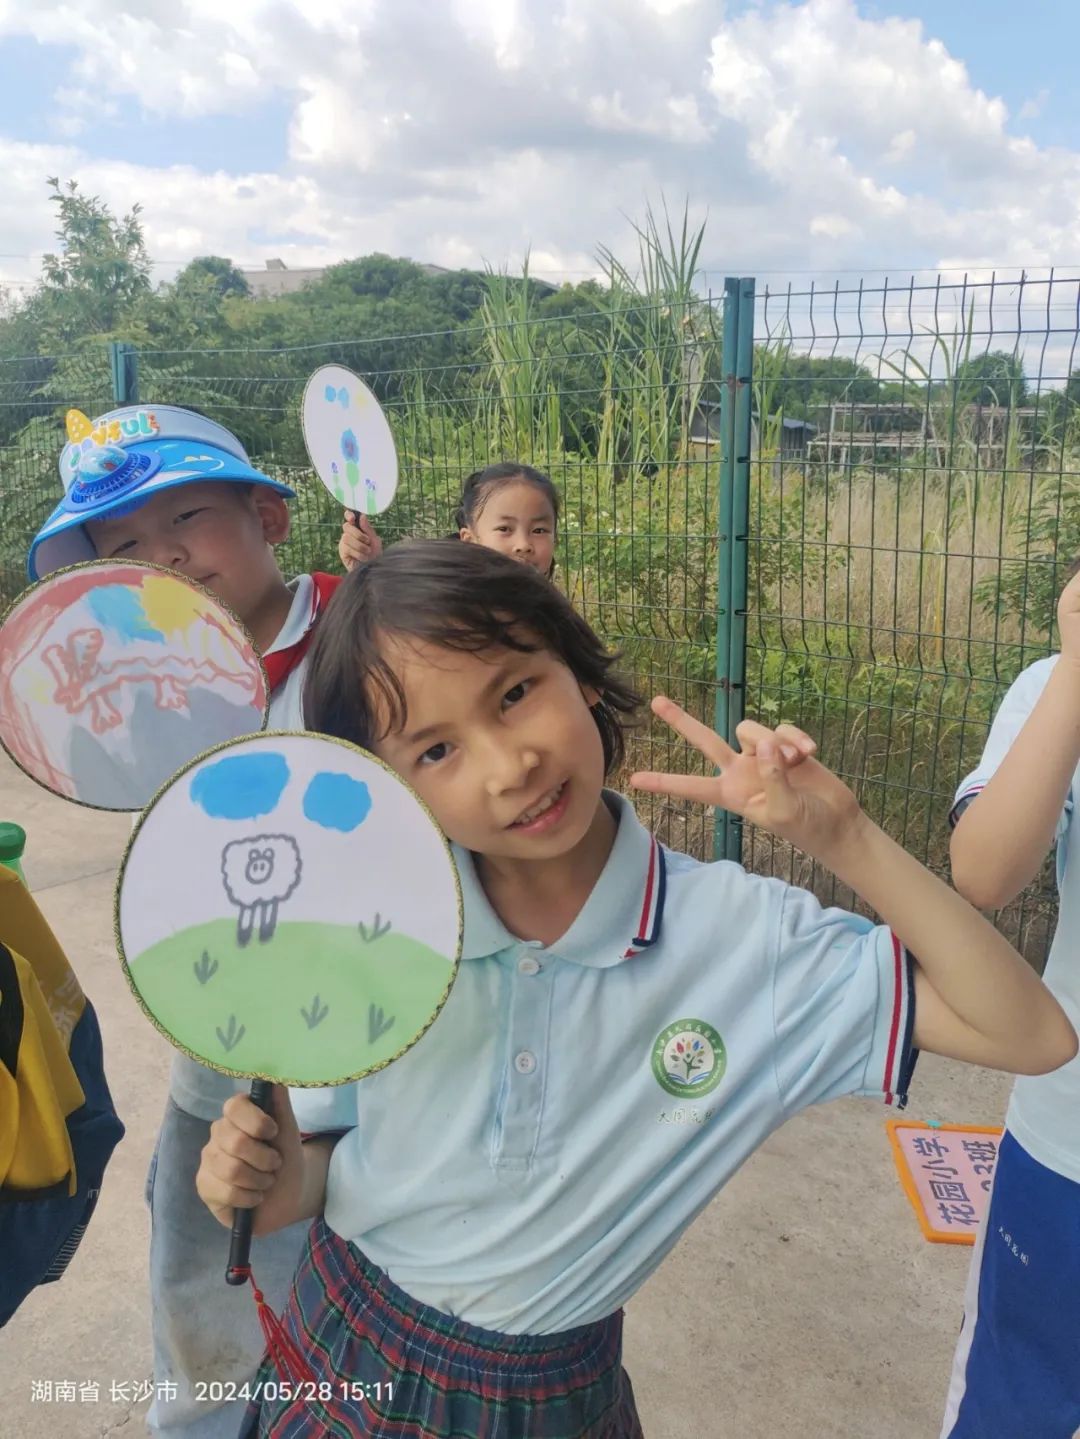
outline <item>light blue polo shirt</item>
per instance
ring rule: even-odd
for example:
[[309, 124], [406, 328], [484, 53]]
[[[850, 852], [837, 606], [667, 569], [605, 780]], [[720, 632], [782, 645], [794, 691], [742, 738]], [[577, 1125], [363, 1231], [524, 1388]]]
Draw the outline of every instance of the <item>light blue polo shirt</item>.
[[[1080, 1055], [1052, 1073], [1017, 1077], [1006, 1117], [1006, 1127], [1030, 1155], [1042, 1165], [1080, 1185]], [[1080, 933], [1080, 843], [1077, 832], [1080, 821], [1076, 800], [1080, 789], [1080, 768], [1073, 777], [1055, 828], [1057, 886], [1059, 898], [1058, 919], [1042, 980], [1060, 1003], [1074, 1026], [1080, 1027], [1080, 956], [1076, 950]], [[1039, 701], [1059, 656], [1036, 661], [1019, 675], [1006, 694], [992, 724], [979, 765], [960, 785], [950, 818], [954, 823], [965, 806], [989, 783]]]
[[613, 851], [587, 903], [565, 936], [549, 948], [511, 936], [486, 900], [469, 854], [457, 851], [465, 902], [464, 960], [443, 1014], [411, 1051], [385, 1070], [338, 1090], [294, 1092], [301, 1128], [347, 1127], [330, 1164], [325, 1215], [329, 1227], [357, 1245], [415, 1299], [480, 1326], [508, 1333], [559, 1331], [610, 1315], [632, 1296], [698, 1213], [771, 1132], [805, 1105], [851, 1093], [902, 1101], [912, 1066], [912, 963], [890, 931], [837, 909], [823, 909], [810, 894], [726, 862], [707, 865], [660, 848], [624, 798], [606, 794], [619, 825]]

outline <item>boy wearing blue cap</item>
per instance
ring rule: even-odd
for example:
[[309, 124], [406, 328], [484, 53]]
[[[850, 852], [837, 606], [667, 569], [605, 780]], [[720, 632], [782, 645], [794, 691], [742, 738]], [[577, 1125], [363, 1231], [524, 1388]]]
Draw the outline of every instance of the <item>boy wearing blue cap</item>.
[[[244, 622], [263, 658], [271, 688], [269, 725], [275, 728], [302, 728], [303, 669], [315, 625], [339, 580], [327, 574], [304, 575], [286, 583], [273, 552], [289, 535], [291, 488], [253, 467], [240, 441], [223, 427], [186, 409], [165, 406], [119, 408], [92, 423], [74, 410], [68, 417], [69, 442], [59, 461], [66, 495], [32, 542], [27, 566], [33, 581], [66, 566], [98, 558], [127, 559], [155, 563], [204, 584]], [[173, 1060], [170, 1094], [146, 1189], [151, 1211], [151, 1290], [156, 1397], [147, 1420], [152, 1433], [194, 1439], [233, 1439], [243, 1415], [244, 1400], [236, 1396], [256, 1370], [266, 1345], [249, 1294], [224, 1284], [226, 1254], [219, 1229], [195, 1192], [194, 1181], [211, 1121], [219, 1116], [225, 1099], [246, 1086], [177, 1054]], [[253, 1245], [253, 1265], [267, 1299], [279, 1303], [287, 1294], [308, 1226], [300, 1224]]]

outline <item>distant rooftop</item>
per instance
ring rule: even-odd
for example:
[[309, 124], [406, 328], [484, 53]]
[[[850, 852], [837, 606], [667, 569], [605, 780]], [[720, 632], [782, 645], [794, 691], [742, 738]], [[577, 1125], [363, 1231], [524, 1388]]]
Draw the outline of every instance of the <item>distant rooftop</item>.
[[[254, 297], [275, 297], [295, 293], [322, 278], [326, 271], [326, 267], [290, 268], [278, 256], [266, 260], [264, 269], [243, 269], [242, 272]], [[455, 273], [446, 267], [427, 263], [418, 263], [418, 268], [426, 275], [433, 277]], [[553, 283], [533, 278], [533, 283], [548, 293], [552, 293], [558, 288]]]
[[[298, 292], [308, 285], [317, 282], [325, 273], [325, 267], [289, 268], [282, 259], [275, 257], [266, 260], [264, 269], [245, 269], [242, 271], [254, 297], [275, 297]], [[427, 275], [434, 276], [451, 273], [446, 267], [429, 264], [420, 264], [419, 268]]]
[[306, 286], [319, 280], [325, 272], [325, 267], [289, 269], [281, 258], [266, 259], [264, 270], [244, 269], [243, 273], [254, 296], [259, 298], [280, 296], [297, 292]]

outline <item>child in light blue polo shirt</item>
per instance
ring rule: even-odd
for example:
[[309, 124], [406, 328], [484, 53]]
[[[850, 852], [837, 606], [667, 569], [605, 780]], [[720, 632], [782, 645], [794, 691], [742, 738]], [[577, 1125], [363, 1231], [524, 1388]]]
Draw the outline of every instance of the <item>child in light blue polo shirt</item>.
[[[1019, 1078], [1013, 1090], [993, 1181], [990, 1205], [973, 1252], [963, 1316], [941, 1439], [1035, 1439], [1071, 1439], [1080, 1429], [1080, 1061], [1076, 1060], [1050, 1075]], [[1058, 606], [1061, 654], [1035, 662], [1018, 676], [1001, 703], [977, 769], [961, 783], [953, 810], [952, 866], [955, 886], [973, 902], [991, 910], [1009, 903], [1033, 878], [1054, 847], [1060, 912], [1043, 978], [1075, 1023], [1080, 1017], [1080, 849], [1077, 802], [1080, 773], [1080, 576], [1073, 577], [1063, 591]]]
[[304, 1127], [345, 1131], [302, 1145], [286, 1093], [278, 1090], [272, 1119], [240, 1095], [229, 1101], [204, 1154], [197, 1187], [211, 1211], [229, 1225], [235, 1206], [256, 1207], [256, 1234], [307, 1217], [314, 1223], [283, 1322], [294, 1347], [282, 1381], [267, 1362], [242, 1434], [423, 1436], [634, 1439], [641, 1431], [621, 1356], [621, 1309], [709, 1200], [771, 1132], [805, 1105], [852, 1093], [903, 1103], [918, 1048], [1017, 1071], [1049, 1071], [1074, 1056], [1077, 1037], [1055, 1000], [992, 925], [879, 831], [798, 729], [742, 724], [739, 754], [667, 699], [653, 708], [722, 771], [715, 777], [636, 774], [634, 786], [723, 806], [810, 853], [882, 915], [883, 925], [819, 904], [809, 893], [727, 863], [707, 865], [663, 849], [603, 781], [623, 758], [623, 726], [636, 705], [599, 638], [544, 577], [483, 547], [439, 541], [399, 545], [346, 578], [313, 646], [305, 703], [314, 726], [372, 749], [417, 790], [453, 842], [466, 902], [462, 967], [441, 1018], [394, 1067], [302, 1101]]

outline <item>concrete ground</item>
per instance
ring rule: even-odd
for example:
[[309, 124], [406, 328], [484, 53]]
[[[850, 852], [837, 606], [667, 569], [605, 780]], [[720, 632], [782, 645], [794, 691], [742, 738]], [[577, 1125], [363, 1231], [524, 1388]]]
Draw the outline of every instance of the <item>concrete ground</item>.
[[[887, 1111], [867, 1101], [846, 1101], [801, 1115], [771, 1139], [697, 1222], [627, 1309], [626, 1357], [648, 1439], [768, 1439], [781, 1434], [813, 1434], [829, 1439], [936, 1439], [968, 1262], [967, 1248], [926, 1243], [896, 1177], [884, 1129]], [[0, 818], [15, 818], [28, 831], [27, 877], [101, 1018], [109, 1080], [128, 1133], [110, 1164], [96, 1216], [62, 1283], [35, 1290], [0, 1336], [0, 1436], [4, 1439], [88, 1439], [92, 1436], [143, 1434], [145, 1406], [134, 1387], [151, 1379], [143, 1179], [166, 1089], [169, 1048], [138, 1009], [123, 978], [111, 935], [114, 876], [130, 826], [127, 817], [98, 813], [61, 802], [34, 785], [0, 756]], [[922, 1058], [908, 1117], [983, 1124], [1000, 1122], [1008, 1087], [1005, 1076]], [[33, 1399], [33, 1380], [74, 1382], [75, 1401]]]

